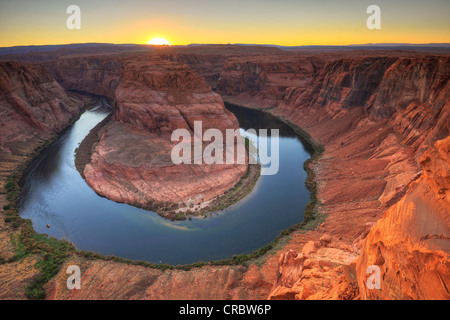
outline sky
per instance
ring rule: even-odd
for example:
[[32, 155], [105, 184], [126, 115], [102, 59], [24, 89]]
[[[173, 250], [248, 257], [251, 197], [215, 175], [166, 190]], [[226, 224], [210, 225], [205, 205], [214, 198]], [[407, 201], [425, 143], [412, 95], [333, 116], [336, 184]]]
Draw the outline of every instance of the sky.
[[[167, 39], [171, 44], [182, 45], [193, 43], [230, 43], [271, 44], [291, 46], [302, 45], [339, 45], [377, 43], [450, 43], [450, 0], [342, 0], [338, 1], [334, 0], [225, 0], [221, 1], [207, 0], [168, 0], [162, 1], [116, 0], [0, 0], [0, 46], [65, 44], [94, 42], [111, 43], [129, 43], [144, 44], [156, 37]], [[366, 12], [368, 5], [378, 5], [381, 10], [381, 30], [371, 30], [367, 28], [366, 21], [370, 15]], [[66, 21], [69, 16], [66, 12], [68, 5], [79, 5], [81, 13], [81, 28], [73, 30], [67, 28]]]

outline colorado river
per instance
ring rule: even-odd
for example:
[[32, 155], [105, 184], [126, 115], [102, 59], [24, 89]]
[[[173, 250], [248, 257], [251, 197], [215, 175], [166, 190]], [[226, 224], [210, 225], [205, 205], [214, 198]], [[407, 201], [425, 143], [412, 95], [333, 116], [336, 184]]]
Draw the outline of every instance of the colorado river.
[[124, 204], [117, 203], [99, 196], [86, 184], [74, 166], [74, 151], [93, 127], [108, 115], [110, 111], [101, 106], [84, 112], [76, 123], [62, 134], [60, 138], [39, 156], [26, 171], [19, 206], [20, 217], [31, 219], [35, 230], [60, 239], [65, 239], [71, 242], [79, 249], [136, 260], [143, 260], [155, 263], [186, 264], [198, 261], [216, 260], [231, 257], [236, 254], [249, 253], [271, 242], [283, 229], [302, 221], [305, 207], [311, 197], [305, 186], [306, 173], [303, 168], [303, 163], [310, 157], [305, 147], [290, 127], [273, 117], [259, 111], [227, 106], [238, 118], [241, 129], [279, 129], [280, 135], [279, 147], [280, 154], [279, 172], [272, 176], [261, 176], [250, 194], [236, 204], [207, 218], [195, 218], [183, 221], [168, 221], [155, 213]]

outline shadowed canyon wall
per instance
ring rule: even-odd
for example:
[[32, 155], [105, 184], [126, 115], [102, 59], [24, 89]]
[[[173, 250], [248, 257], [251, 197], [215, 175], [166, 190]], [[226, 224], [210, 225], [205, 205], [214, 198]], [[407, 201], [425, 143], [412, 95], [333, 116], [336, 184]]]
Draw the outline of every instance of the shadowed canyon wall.
[[1, 190], [7, 176], [16, 170], [18, 165], [46, 140], [51, 138], [65, 128], [77, 118], [84, 104], [76, 97], [66, 92], [47, 70], [39, 65], [27, 64], [21, 64], [14, 62], [0, 62], [0, 124], [1, 132], [0, 136], [1, 182]]

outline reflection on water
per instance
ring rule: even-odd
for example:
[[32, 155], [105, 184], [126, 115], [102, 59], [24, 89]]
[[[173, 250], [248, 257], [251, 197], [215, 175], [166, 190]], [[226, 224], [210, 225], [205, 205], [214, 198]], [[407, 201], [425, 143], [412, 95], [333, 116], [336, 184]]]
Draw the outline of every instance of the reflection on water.
[[272, 176], [261, 176], [252, 192], [240, 202], [206, 219], [199, 218], [183, 221], [167, 221], [153, 212], [114, 202], [99, 196], [86, 184], [74, 167], [74, 150], [94, 126], [108, 115], [109, 110], [101, 107], [88, 111], [30, 166], [25, 175], [19, 210], [22, 217], [32, 219], [34, 227], [38, 232], [69, 240], [81, 249], [138, 260], [144, 260], [156, 263], [184, 264], [202, 260], [213, 260], [227, 258], [239, 253], [249, 253], [269, 243], [284, 229], [302, 220], [305, 206], [310, 199], [305, 184], [306, 174], [303, 168], [303, 163], [309, 156], [302, 144], [290, 128], [271, 116], [255, 110], [250, 110], [228, 106], [237, 117], [242, 129], [280, 129], [280, 168], [277, 174]]

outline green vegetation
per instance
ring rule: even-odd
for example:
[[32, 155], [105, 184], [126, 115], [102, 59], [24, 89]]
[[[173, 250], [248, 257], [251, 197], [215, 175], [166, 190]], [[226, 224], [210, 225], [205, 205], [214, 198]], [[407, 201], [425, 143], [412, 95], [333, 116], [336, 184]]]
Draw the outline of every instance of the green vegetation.
[[59, 271], [61, 266], [69, 256], [69, 254], [76, 250], [72, 244], [66, 241], [63, 241], [52, 238], [48, 238], [46, 234], [37, 234], [32, 227], [31, 220], [27, 220], [23, 223], [19, 241], [23, 247], [22, 249], [25, 254], [31, 254], [35, 253], [41, 255], [42, 259], [37, 262], [35, 266], [40, 269], [40, 275], [26, 286], [26, 296], [31, 299], [41, 299], [45, 298], [45, 290], [43, 289], [43, 285], [53, 278]]
[[20, 191], [19, 180], [20, 175], [17, 173], [9, 176], [5, 186], [7, 193], [7, 199], [10, 203], [3, 208], [7, 207], [5, 215], [5, 222], [10, 223], [13, 228], [19, 230], [10, 237], [15, 248], [15, 255], [7, 260], [3, 259], [2, 263], [8, 263], [20, 260], [30, 255], [38, 255], [42, 258], [35, 265], [40, 271], [39, 275], [27, 285], [25, 295], [31, 299], [41, 299], [45, 298], [45, 291], [42, 286], [53, 278], [58, 272], [61, 266], [71, 253], [75, 251], [75, 247], [71, 244], [65, 241], [49, 238], [44, 234], [39, 234], [35, 232], [32, 226], [31, 220], [21, 218], [18, 213], [17, 206], [18, 195]]
[[15, 248], [15, 255], [6, 260], [2, 258], [2, 263], [9, 263], [23, 259], [28, 256], [33, 255], [38, 255], [40, 259], [35, 265], [40, 271], [39, 275], [31, 282], [27, 285], [25, 295], [31, 299], [41, 299], [45, 298], [45, 291], [42, 286], [56, 275], [62, 264], [71, 252], [75, 251], [75, 247], [71, 244], [65, 241], [49, 238], [44, 234], [39, 234], [33, 229], [31, 220], [23, 219], [19, 216], [17, 205], [21, 187], [21, 179], [25, 170], [40, 153], [58, 139], [58, 135], [51, 139], [45, 140], [41, 140], [39, 145], [33, 149], [33, 152], [28, 156], [27, 160], [17, 167], [16, 171], [7, 178], [4, 187], [8, 204], [4, 205], [5, 214], [4, 221], [10, 225], [15, 231], [11, 237], [12, 242]]
[[256, 183], [260, 175], [261, 168], [259, 164], [255, 164], [253, 165], [249, 165], [249, 168], [246, 173], [231, 189], [227, 190], [223, 196], [216, 200], [214, 204], [211, 208], [207, 208], [208, 212], [220, 211], [236, 203], [242, 199], [252, 190]]

